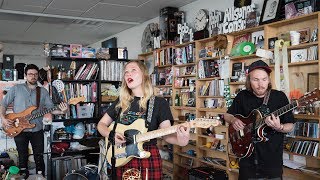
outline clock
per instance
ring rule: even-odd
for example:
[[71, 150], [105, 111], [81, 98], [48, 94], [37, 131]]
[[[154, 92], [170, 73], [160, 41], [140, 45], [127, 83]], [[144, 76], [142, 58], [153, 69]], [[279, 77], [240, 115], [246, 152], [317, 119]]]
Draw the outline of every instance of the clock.
[[200, 9], [197, 13], [194, 20], [194, 26], [196, 30], [196, 31], [200, 31], [205, 29], [207, 25], [209, 20], [207, 11], [203, 9]]
[[141, 41], [141, 47], [142, 53], [146, 53], [152, 51], [153, 45], [153, 37], [152, 32], [155, 26], [155, 24], [153, 23], [149, 23], [151, 24], [148, 24], [144, 30]]

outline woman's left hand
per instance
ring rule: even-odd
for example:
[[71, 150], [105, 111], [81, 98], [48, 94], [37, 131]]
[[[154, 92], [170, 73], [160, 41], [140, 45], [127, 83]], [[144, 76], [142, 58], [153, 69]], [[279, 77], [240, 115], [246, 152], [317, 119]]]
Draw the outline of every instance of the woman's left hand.
[[189, 123], [186, 124], [188, 124], [187, 126], [179, 125], [177, 127], [177, 131], [176, 129], [177, 135], [178, 145], [182, 146], [186, 146], [189, 142], [190, 136], [190, 127]]

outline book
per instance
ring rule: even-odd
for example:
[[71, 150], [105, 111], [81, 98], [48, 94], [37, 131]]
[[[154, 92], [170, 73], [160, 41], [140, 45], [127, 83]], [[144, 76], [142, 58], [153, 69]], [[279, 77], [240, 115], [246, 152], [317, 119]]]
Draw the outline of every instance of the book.
[[82, 45], [78, 44], [70, 44], [70, 57], [77, 58], [81, 58], [82, 56]]

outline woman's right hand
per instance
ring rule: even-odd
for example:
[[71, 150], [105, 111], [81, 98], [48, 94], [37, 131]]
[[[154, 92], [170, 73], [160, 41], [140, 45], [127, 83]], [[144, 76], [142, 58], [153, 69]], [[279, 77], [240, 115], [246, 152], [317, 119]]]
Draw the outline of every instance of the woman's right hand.
[[120, 145], [126, 142], [125, 137], [124, 135], [117, 132], [115, 134], [115, 143], [116, 145]]

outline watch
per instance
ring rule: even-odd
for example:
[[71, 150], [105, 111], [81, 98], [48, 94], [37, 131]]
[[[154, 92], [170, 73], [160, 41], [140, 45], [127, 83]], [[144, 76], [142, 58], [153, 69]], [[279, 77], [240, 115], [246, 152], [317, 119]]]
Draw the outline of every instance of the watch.
[[194, 20], [194, 26], [196, 30], [196, 31], [200, 31], [205, 29], [207, 25], [209, 20], [207, 11], [203, 9], [200, 9], [197, 13]]

